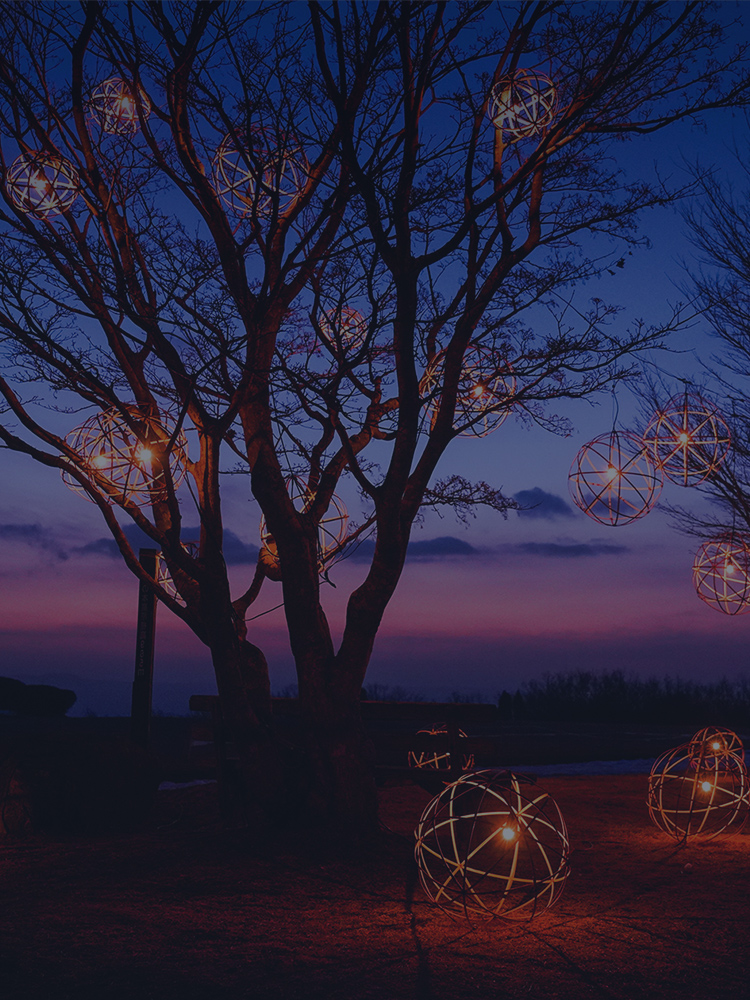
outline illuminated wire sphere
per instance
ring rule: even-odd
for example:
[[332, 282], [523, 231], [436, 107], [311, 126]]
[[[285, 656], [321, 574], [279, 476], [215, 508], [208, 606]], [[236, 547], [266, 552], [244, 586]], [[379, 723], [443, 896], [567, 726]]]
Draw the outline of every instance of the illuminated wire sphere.
[[467, 773], [444, 788], [425, 808], [415, 832], [415, 854], [422, 888], [430, 899], [448, 911], [458, 911], [468, 919], [504, 917], [527, 920], [552, 905], [560, 896], [570, 869], [570, 849], [565, 822], [555, 801], [528, 778], [507, 771], [487, 769]]
[[600, 523], [615, 526], [630, 523], [649, 512], [658, 499], [663, 483], [661, 471], [652, 461], [641, 439], [632, 433], [613, 431], [592, 440], [580, 449], [573, 463], [569, 476], [569, 486], [573, 501], [585, 513]]
[[698, 596], [711, 607], [728, 615], [742, 614], [750, 610], [750, 546], [740, 535], [729, 532], [703, 542], [695, 556], [693, 566], [693, 580]]
[[[178, 591], [162, 551], [160, 552], [157, 561], [157, 566], [156, 581], [166, 592], [171, 597], [179, 603], [184, 605], [185, 601]], [[189, 556], [193, 558], [197, 557], [200, 545], [198, 541], [188, 541], [180, 543], [182, 547]]]
[[[418, 749], [420, 750], [410, 750], [408, 754], [408, 765], [413, 768], [420, 769], [449, 770], [451, 765], [451, 756], [449, 750]], [[448, 731], [446, 724], [437, 724], [428, 729], [418, 731], [416, 735], [430, 737], [447, 735]], [[467, 771], [472, 769], [475, 763], [473, 753], [462, 754], [462, 770]], [[467, 739], [466, 733], [459, 729], [458, 733], [460, 738]]]
[[6, 186], [14, 205], [21, 211], [41, 219], [50, 219], [70, 209], [81, 192], [81, 181], [77, 170], [71, 162], [58, 154], [38, 151], [21, 153], [7, 169]]
[[345, 306], [334, 309], [330, 309], [321, 313], [318, 319], [318, 324], [321, 332], [334, 349], [351, 350], [357, 350], [363, 346], [368, 333], [368, 325], [366, 319], [355, 309]]
[[139, 130], [141, 118], [145, 121], [151, 114], [151, 103], [143, 88], [133, 84], [117, 76], [113, 76], [102, 82], [92, 93], [88, 104], [89, 110], [105, 132], [120, 135], [131, 135]]
[[280, 148], [259, 129], [252, 129], [248, 134], [247, 145], [238, 145], [232, 134], [227, 134], [216, 151], [213, 161], [214, 189], [226, 206], [236, 214], [244, 217], [270, 216], [274, 210], [281, 214], [290, 208], [300, 196], [305, 186], [307, 171], [307, 162], [301, 150], [288, 143]]
[[[348, 512], [343, 502], [334, 493], [327, 510], [318, 524], [318, 570], [322, 573], [340, 551], [347, 537], [348, 521]], [[261, 545], [260, 559], [271, 579], [280, 579], [280, 563], [277, 544], [266, 524], [265, 517], [261, 517], [260, 527]], [[305, 514], [314, 503], [315, 494], [307, 488], [305, 483], [294, 477], [287, 481], [287, 488], [290, 498], [299, 512]]]
[[700, 757], [705, 759], [714, 758], [720, 760], [734, 754], [744, 760], [744, 750], [742, 742], [738, 735], [731, 730], [719, 727], [709, 726], [702, 729], [695, 734], [690, 741], [688, 748], [689, 754], [694, 758]]
[[[126, 419], [121, 410], [114, 408], [94, 414], [66, 436], [66, 443], [77, 453], [79, 466], [97, 490], [110, 502], [118, 504], [130, 502], [140, 506], [167, 500], [170, 486], [176, 490], [186, 475], [187, 442], [183, 431], [175, 432], [175, 426], [168, 419], [144, 416], [135, 406], [125, 406]], [[63, 478], [67, 485], [87, 499], [92, 499], [77, 480], [63, 472]]]
[[[512, 408], [511, 400], [516, 390], [516, 381], [509, 363], [495, 352], [483, 346], [474, 344], [469, 346], [464, 354], [463, 365], [458, 384], [453, 428], [463, 437], [483, 437], [499, 427], [508, 416]], [[429, 405], [432, 427], [437, 419], [442, 393], [446, 351], [442, 350], [426, 369], [420, 383], [420, 395], [430, 400]]]
[[512, 141], [536, 136], [551, 123], [557, 108], [556, 86], [546, 74], [520, 69], [498, 80], [492, 89], [489, 104], [489, 114], [493, 125]]
[[748, 778], [742, 752], [717, 755], [706, 742], [699, 746], [693, 741], [661, 755], [654, 764], [649, 778], [648, 807], [651, 819], [662, 830], [680, 842], [695, 837], [710, 839], [724, 832], [739, 832], [747, 817], [748, 807]]
[[695, 394], [687, 394], [672, 398], [654, 417], [644, 435], [644, 441], [652, 451], [652, 457], [671, 481], [684, 486], [695, 485], [703, 481], [725, 458], [730, 448], [731, 438], [729, 427], [713, 405]]

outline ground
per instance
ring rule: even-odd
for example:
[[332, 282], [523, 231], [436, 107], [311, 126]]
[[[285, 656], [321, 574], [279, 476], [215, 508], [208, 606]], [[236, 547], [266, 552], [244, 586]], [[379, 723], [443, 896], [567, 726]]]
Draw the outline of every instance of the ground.
[[651, 825], [645, 804], [647, 777], [643, 775], [545, 777], [538, 782], [556, 799], [567, 821], [573, 850], [572, 873], [558, 904], [529, 923], [498, 921], [472, 926], [439, 910], [423, 896], [413, 861], [413, 829], [430, 795], [409, 782], [381, 788], [382, 842], [360, 855], [343, 857], [321, 845], [305, 848], [304, 836], [261, 846], [243, 829], [222, 824], [214, 785], [159, 791], [154, 818], [133, 833], [72, 838], [38, 834], [0, 841], [0, 995], [9, 1000], [323, 1000], [589, 1000], [709, 1000], [750, 998], [750, 945], [747, 938], [750, 832], [679, 847]]

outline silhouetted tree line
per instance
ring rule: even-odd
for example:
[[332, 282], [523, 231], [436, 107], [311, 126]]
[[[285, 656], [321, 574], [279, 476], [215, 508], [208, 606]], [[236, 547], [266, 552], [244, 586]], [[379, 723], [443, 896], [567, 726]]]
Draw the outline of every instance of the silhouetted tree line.
[[740, 726], [750, 721], [750, 679], [744, 678], [732, 681], [724, 678], [714, 682], [698, 682], [669, 677], [640, 679], [617, 670], [601, 673], [580, 670], [570, 673], [547, 674], [540, 680], [527, 681], [512, 695], [506, 690], [499, 697], [500, 716], [507, 721], [523, 719], [545, 721], [680, 723], [699, 725], [712, 723]]

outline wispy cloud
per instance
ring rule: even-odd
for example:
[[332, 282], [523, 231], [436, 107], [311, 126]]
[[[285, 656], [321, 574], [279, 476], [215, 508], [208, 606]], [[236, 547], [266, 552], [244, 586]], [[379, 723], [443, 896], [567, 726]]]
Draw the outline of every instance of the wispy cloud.
[[[482, 555], [480, 551], [462, 539], [451, 536], [442, 536], [434, 539], [410, 541], [408, 549], [407, 558], [411, 561], [436, 561], [447, 558], [472, 558]], [[358, 545], [350, 558], [354, 561], [361, 562], [371, 560], [375, 546], [374, 540], [368, 539]]]
[[521, 505], [517, 512], [519, 517], [534, 518], [549, 520], [573, 517], [574, 512], [568, 503], [559, 496], [545, 491], [538, 487], [517, 492], [512, 498]]
[[7, 541], [20, 543], [52, 555], [57, 560], [64, 561], [68, 558], [68, 554], [55, 537], [52, 532], [38, 524], [0, 524], [0, 539]]
[[[235, 565], [253, 563], [257, 560], [258, 547], [244, 543], [233, 531], [224, 529], [224, 555], [227, 565]], [[116, 542], [110, 537], [101, 537], [74, 550], [77, 555], [99, 555], [115, 559], [121, 557]], [[128, 541], [134, 550], [145, 548], [158, 548], [155, 542], [151, 539], [134, 524], [123, 526], [123, 531]], [[183, 541], [198, 541], [201, 530], [196, 526], [183, 529], [182, 536]]]
[[548, 558], [568, 559], [575, 558], [586, 558], [604, 555], [622, 554], [630, 551], [628, 547], [600, 542], [579, 543], [543, 542], [529, 542], [518, 544], [515, 548], [521, 553]]

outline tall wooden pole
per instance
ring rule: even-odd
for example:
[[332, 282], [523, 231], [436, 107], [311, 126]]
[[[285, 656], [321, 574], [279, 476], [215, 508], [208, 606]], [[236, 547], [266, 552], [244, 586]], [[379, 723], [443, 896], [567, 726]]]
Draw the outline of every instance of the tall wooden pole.
[[[153, 591], [141, 581], [139, 586], [136, 644], [135, 673], [132, 688], [131, 717], [131, 739], [136, 743], [146, 746], [149, 742], [151, 721], [155, 633], [155, 625], [157, 600]], [[158, 550], [150, 549], [139, 549], [139, 560], [143, 569], [155, 579], [158, 554]]]

